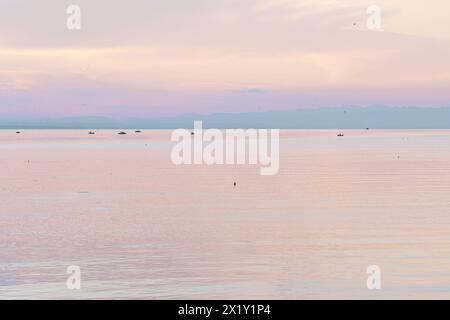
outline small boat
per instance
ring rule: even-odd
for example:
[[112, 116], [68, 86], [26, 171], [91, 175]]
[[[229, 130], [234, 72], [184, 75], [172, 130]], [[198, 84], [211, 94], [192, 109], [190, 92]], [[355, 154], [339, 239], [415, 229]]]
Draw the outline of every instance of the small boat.
[[90, 130], [89, 135], [95, 135], [95, 132], [91, 131]]
[[141, 133], [143, 131], [139, 130], [136, 130], [135, 133]]
[[16, 134], [20, 134], [21, 132], [20, 131], [16, 131]]
[[120, 132], [117, 134], [122, 135], [126, 135], [128, 133], [124, 132]]
[[336, 136], [340, 137], [344, 137], [344, 134], [341, 133]]

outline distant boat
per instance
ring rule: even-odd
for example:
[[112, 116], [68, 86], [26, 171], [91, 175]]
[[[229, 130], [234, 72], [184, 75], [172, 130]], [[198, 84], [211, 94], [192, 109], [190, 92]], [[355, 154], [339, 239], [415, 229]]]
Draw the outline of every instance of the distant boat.
[[340, 137], [344, 137], [344, 134], [341, 133], [336, 136]]
[[141, 133], [143, 131], [139, 130], [136, 130], [135, 133]]
[[95, 135], [95, 132], [91, 131], [90, 130], [89, 135]]
[[124, 132], [120, 132], [117, 134], [122, 135], [126, 135], [128, 133]]
[[20, 131], [16, 131], [16, 134], [20, 134], [21, 132]]

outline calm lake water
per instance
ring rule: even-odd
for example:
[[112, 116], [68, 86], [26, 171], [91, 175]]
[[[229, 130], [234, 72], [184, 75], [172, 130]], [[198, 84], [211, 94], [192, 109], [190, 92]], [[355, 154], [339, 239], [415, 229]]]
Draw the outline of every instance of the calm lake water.
[[[170, 131], [146, 131], [119, 136], [116, 131], [98, 131], [94, 137], [80, 131], [23, 131], [17, 136], [14, 131], [0, 131], [0, 299], [43, 299], [47, 298], [76, 299], [133, 298], [144, 299], [336, 299], [450, 298], [450, 131], [343, 131], [345, 137], [336, 137], [342, 131], [281, 131], [279, 175], [261, 177], [258, 166], [174, 166], [170, 159]], [[382, 290], [369, 291], [366, 286], [368, 265], [379, 265], [382, 272]], [[67, 290], [66, 285], [66, 268], [72, 265], [81, 267], [82, 290]]]

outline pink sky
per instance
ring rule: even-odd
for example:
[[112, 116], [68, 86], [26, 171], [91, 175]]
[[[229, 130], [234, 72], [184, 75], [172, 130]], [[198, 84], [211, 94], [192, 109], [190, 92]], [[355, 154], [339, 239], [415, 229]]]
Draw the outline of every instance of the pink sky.
[[381, 0], [376, 3], [382, 9], [381, 30], [369, 30], [365, 24], [369, 16], [366, 11], [371, 2], [362, 0], [215, 0], [129, 1], [125, 4], [99, 0], [94, 1], [80, 0], [82, 29], [73, 31], [66, 29], [66, 9], [70, 2], [46, 0], [32, 1], [1, 1], [0, 38], [0, 115], [167, 115], [189, 112], [236, 112], [349, 105], [442, 106], [450, 105], [450, 22], [448, 18], [450, 3], [445, 0], [434, 0], [432, 6], [420, 1]]

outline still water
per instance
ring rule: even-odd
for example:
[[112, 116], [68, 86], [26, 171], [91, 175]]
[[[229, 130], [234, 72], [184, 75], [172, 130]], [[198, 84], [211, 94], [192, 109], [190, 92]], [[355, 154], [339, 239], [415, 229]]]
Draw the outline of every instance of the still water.
[[[23, 131], [20, 135], [5, 130], [0, 133], [0, 299], [105, 299], [109, 298], [164, 299], [336, 299], [450, 298], [450, 131], [334, 131], [281, 131], [279, 175], [261, 177], [258, 166], [175, 166], [170, 159], [170, 131], [146, 131], [119, 136], [116, 131], [97, 131], [96, 135], [88, 135], [86, 130], [66, 131]], [[371, 265], [380, 266], [382, 273], [382, 290], [368, 290], [366, 268]], [[66, 268], [73, 265], [81, 267], [82, 290], [68, 290]]]

